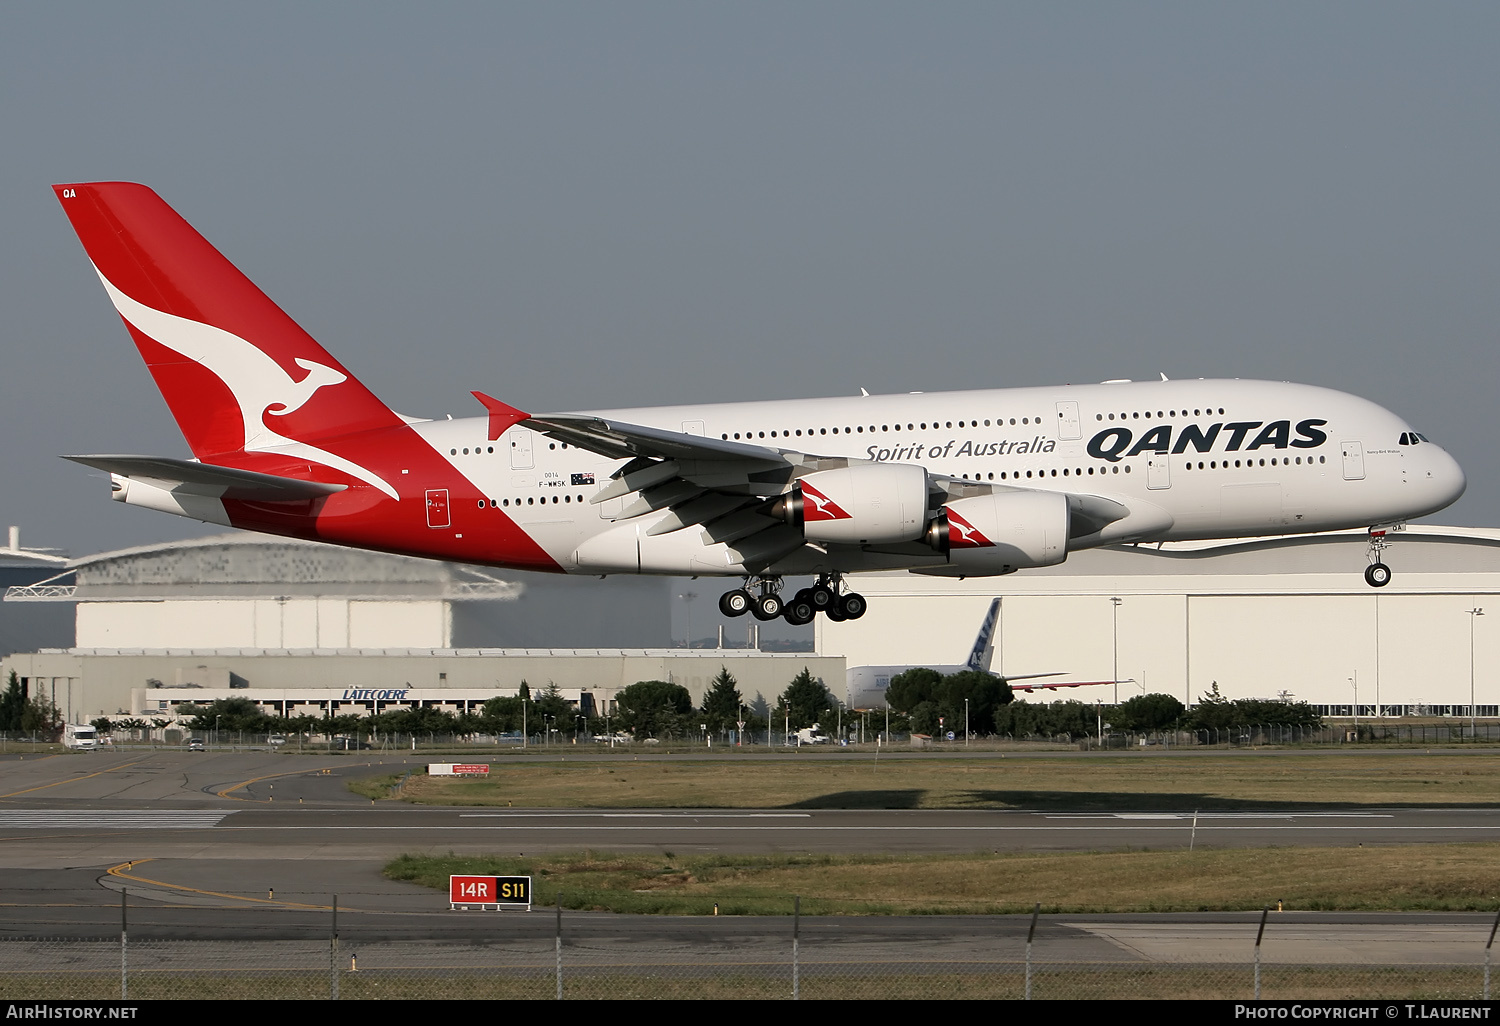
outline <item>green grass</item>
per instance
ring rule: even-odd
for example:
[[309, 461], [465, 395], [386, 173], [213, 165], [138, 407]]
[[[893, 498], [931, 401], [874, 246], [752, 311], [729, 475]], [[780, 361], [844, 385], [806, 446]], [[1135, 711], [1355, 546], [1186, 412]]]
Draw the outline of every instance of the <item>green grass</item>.
[[416, 772], [395, 792], [398, 774], [368, 778], [350, 786], [366, 797], [436, 805], [568, 808], [1032, 809], [1074, 811], [1292, 809], [1452, 805], [1472, 807], [1500, 806], [1500, 753], [1484, 750], [1450, 750], [1438, 755], [1404, 751], [1257, 756], [1236, 754], [1172, 757], [1136, 753], [1082, 758], [1076, 756], [892, 758], [825, 758], [661, 760], [648, 757], [590, 757], [562, 762], [493, 764], [487, 779], [432, 777]]
[[1350, 848], [1256, 849], [1151, 852], [1021, 853], [915, 856], [855, 855], [620, 855], [595, 852], [525, 857], [402, 856], [385, 866], [386, 876], [446, 891], [449, 875], [527, 875], [533, 878], [535, 905], [622, 913], [700, 915], [740, 915], [784, 915], [792, 913], [792, 895], [800, 895], [802, 912], [813, 915], [1005, 914], [1029, 912], [1037, 901], [1047, 913], [1119, 913], [1254, 910], [1282, 901], [1290, 910], [1447, 911], [1493, 910], [1500, 906], [1500, 846], [1483, 843]]

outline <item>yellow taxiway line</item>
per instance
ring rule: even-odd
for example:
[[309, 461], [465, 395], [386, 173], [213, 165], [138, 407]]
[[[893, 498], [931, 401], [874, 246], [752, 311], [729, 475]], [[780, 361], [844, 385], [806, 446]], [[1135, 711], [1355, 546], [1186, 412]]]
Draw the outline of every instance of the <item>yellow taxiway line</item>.
[[169, 890], [242, 902], [283, 907], [327, 911], [333, 906], [310, 904], [252, 897], [202, 889], [155, 880], [135, 875], [129, 871], [136, 865], [155, 860], [150, 858], [128, 861], [109, 868], [107, 874], [114, 877]]

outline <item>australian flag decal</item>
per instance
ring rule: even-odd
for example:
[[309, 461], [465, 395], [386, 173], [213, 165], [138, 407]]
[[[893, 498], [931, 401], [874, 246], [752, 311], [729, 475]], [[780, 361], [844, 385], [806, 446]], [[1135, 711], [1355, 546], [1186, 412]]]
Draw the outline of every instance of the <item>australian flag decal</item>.
[[593, 473], [573, 473], [571, 476], [571, 485], [575, 486], [586, 485], [592, 485], [595, 483]]

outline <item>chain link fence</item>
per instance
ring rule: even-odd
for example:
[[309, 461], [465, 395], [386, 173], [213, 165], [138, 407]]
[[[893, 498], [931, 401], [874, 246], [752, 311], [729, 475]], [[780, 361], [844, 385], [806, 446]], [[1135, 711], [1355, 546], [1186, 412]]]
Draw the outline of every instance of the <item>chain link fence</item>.
[[[1490, 956], [1496, 930], [1476, 937], [1473, 925], [1452, 928], [1476, 939], [1473, 960], [1379, 964], [1331, 960], [1318, 964], [1276, 962], [1260, 958], [1265, 925], [1244, 924], [1243, 961], [1181, 961], [1158, 958], [1058, 959], [1047, 950], [1062, 943], [1054, 923], [1052, 939], [1035, 937], [1036, 917], [1024, 941], [1010, 935], [982, 945], [961, 937], [935, 947], [928, 958], [899, 936], [878, 939], [868, 930], [830, 928], [827, 918], [815, 933], [805, 932], [800, 915], [709, 940], [690, 932], [674, 938], [670, 929], [648, 940], [618, 928], [617, 917], [544, 911], [556, 928], [488, 941], [441, 939], [352, 941], [333, 932], [324, 938], [284, 940], [170, 940], [133, 938], [0, 940], [0, 1000], [321, 999], [848, 999], [945, 999], [1488, 1000], [1491, 993]], [[954, 957], [965, 946], [974, 957]]]

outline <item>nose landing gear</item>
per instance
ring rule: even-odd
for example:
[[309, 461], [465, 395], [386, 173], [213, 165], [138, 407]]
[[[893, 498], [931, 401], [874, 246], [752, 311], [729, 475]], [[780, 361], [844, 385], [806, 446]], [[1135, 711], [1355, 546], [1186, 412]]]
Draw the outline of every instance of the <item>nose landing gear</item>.
[[1363, 573], [1368, 586], [1378, 588], [1386, 586], [1391, 581], [1392, 571], [1382, 560], [1383, 552], [1389, 543], [1388, 532], [1403, 530], [1404, 524], [1375, 526], [1369, 529], [1367, 556], [1369, 564]]

